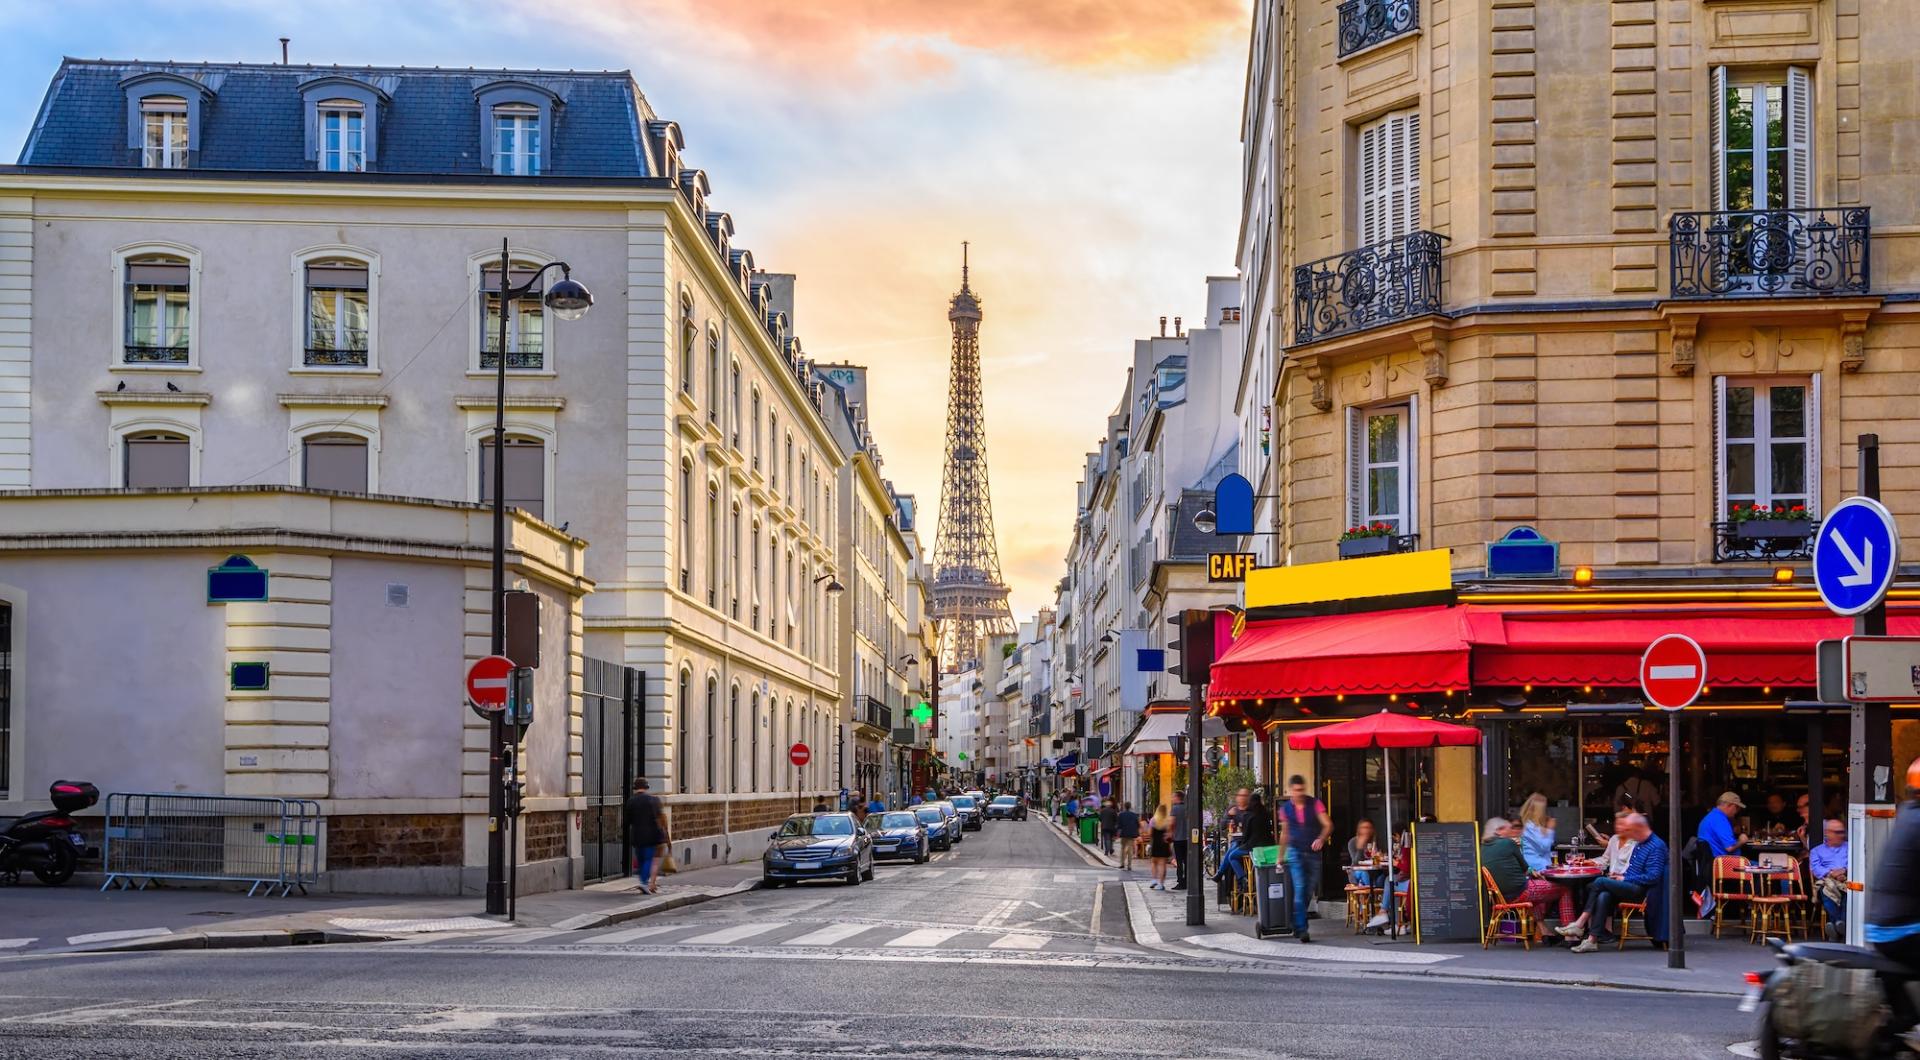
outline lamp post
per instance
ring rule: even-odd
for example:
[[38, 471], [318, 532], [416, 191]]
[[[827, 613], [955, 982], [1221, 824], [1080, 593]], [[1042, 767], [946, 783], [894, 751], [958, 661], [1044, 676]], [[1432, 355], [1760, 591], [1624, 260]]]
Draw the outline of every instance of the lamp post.
[[[504, 482], [505, 396], [507, 373], [507, 333], [511, 301], [533, 292], [548, 269], [559, 268], [563, 278], [544, 293], [542, 303], [562, 320], [580, 319], [593, 304], [593, 297], [584, 285], [570, 278], [570, 265], [556, 261], [540, 267], [524, 284], [516, 286], [510, 283], [510, 257], [508, 241], [503, 238], [498, 288], [499, 324], [497, 343], [495, 423], [493, 433], [491, 599], [491, 655], [504, 654], [505, 528]], [[507, 852], [508, 755], [506, 721], [503, 711], [492, 713], [489, 724], [488, 843], [485, 912], [490, 915], [508, 914]]]

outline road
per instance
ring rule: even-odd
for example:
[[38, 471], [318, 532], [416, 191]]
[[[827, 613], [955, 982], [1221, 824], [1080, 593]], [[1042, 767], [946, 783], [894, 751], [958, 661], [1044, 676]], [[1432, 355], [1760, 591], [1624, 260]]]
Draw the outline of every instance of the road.
[[592, 932], [508, 931], [368, 946], [23, 957], [0, 963], [0, 1057], [68, 1058], [439, 1057], [1166, 1057], [1536, 1057], [1547, 1026], [1603, 1035], [1607, 1057], [1723, 1057], [1751, 1026], [1724, 998], [1329, 973], [1165, 953], [1131, 942], [1113, 870], [1090, 866], [1042, 823], [993, 823], [929, 866], [881, 866], [876, 881], [859, 886], [811, 885], [741, 896]]

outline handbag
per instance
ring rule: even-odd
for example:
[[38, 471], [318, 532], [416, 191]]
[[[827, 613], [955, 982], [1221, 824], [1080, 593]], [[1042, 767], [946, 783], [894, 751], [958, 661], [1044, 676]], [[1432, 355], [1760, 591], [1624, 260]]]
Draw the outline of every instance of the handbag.
[[678, 872], [678, 868], [672, 853], [671, 837], [663, 832], [661, 843], [662, 848], [661, 865], [661, 872], [670, 874]]

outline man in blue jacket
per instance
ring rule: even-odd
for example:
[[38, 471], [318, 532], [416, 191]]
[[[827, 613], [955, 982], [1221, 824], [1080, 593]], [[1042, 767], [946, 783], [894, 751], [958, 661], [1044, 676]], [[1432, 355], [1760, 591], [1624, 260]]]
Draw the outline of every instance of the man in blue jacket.
[[1618, 903], [1648, 901], [1646, 918], [1650, 934], [1658, 938], [1664, 925], [1664, 902], [1668, 855], [1667, 843], [1653, 834], [1645, 816], [1633, 813], [1621, 821], [1621, 836], [1635, 841], [1635, 847], [1625, 871], [1618, 876], [1595, 879], [1590, 887], [1585, 910], [1573, 923], [1555, 928], [1562, 937], [1575, 938], [1586, 936], [1572, 951], [1578, 953], [1590, 953], [1615, 941], [1610, 934], [1614, 908]]

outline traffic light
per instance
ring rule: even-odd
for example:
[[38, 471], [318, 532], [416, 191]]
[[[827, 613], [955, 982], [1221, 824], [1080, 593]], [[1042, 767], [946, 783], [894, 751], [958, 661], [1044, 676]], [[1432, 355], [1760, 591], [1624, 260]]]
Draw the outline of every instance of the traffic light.
[[1167, 645], [1179, 660], [1177, 665], [1169, 666], [1166, 670], [1191, 686], [1208, 684], [1214, 653], [1213, 621], [1211, 612], [1202, 609], [1189, 609], [1166, 621], [1180, 630], [1176, 639]]

